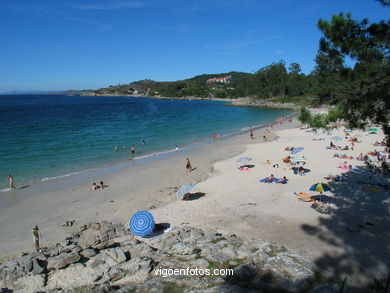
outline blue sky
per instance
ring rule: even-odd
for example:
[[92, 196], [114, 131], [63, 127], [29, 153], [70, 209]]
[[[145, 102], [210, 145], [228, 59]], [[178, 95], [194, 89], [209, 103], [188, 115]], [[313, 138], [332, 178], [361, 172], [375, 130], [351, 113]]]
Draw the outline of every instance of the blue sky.
[[355, 19], [367, 17], [372, 21], [388, 18], [389, 9], [384, 8], [375, 0], [211, 0], [8, 0], [0, 0], [0, 92], [16, 90], [40, 90], [93, 89], [110, 85], [122, 84], [147, 78], [160, 81], [178, 80], [205, 73], [218, 73], [232, 71], [254, 72], [264, 66], [282, 59], [288, 64], [294, 62], [301, 64], [303, 71], [308, 74], [314, 67], [314, 60], [321, 34], [315, 25], [319, 18], [330, 19], [332, 14], [350, 11]]

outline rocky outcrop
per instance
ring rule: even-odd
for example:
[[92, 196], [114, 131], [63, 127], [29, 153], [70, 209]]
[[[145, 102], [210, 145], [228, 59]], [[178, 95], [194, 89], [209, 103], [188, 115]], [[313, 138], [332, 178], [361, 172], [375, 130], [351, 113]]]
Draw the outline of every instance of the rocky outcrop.
[[[211, 231], [185, 226], [170, 229], [164, 233], [147, 239], [136, 238], [123, 225], [106, 222], [83, 225], [79, 231], [61, 243], [45, 248], [42, 252], [29, 254], [0, 265], [0, 289], [20, 292], [32, 292], [36, 291], [53, 292], [109, 292], [113, 290], [121, 292], [184, 292], [300, 292], [312, 289], [317, 293], [321, 288], [314, 288], [316, 267], [302, 256], [289, 252], [281, 243], [251, 242], [233, 235], [223, 235]], [[334, 288], [328, 285], [322, 289]]]

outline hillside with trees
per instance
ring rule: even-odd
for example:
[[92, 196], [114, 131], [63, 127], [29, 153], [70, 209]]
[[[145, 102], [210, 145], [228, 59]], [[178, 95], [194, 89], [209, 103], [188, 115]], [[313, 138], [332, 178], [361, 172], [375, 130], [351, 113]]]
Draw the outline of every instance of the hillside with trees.
[[[211, 98], [226, 98], [249, 97], [262, 99], [292, 97], [313, 94], [315, 90], [315, 84], [316, 76], [312, 75], [306, 75], [301, 72], [301, 66], [297, 63], [292, 63], [287, 67], [284, 61], [271, 64], [260, 69], [255, 73], [232, 72], [217, 74], [207, 74], [199, 75], [189, 79], [170, 82], [159, 82], [151, 80], [143, 80], [126, 84], [111, 86], [93, 91], [89, 91], [88, 94], [99, 95], [133, 95], [156, 96], [176, 98], [190, 97]], [[226, 81], [217, 81], [226, 77], [230, 78]]]
[[[380, 124], [389, 138], [390, 130], [389, 124], [390, 116], [390, 52], [389, 48], [390, 38], [390, 20], [384, 20], [371, 23], [368, 19], [358, 20], [353, 19], [351, 14], [340, 13], [332, 16], [330, 21], [319, 19], [317, 26], [323, 35], [319, 42], [319, 49], [314, 59], [316, 63], [314, 70], [308, 75], [301, 72], [301, 66], [297, 63], [292, 63], [288, 65], [282, 60], [261, 68], [256, 73], [232, 72], [217, 74], [202, 74], [189, 79], [170, 82], [158, 82], [150, 80], [145, 80], [134, 82], [124, 85], [111, 86], [86, 93], [92, 95], [133, 95], [156, 96], [176, 98], [189, 97], [212, 98], [230, 98], [249, 97], [253, 99], [271, 99], [278, 102], [290, 102], [305, 106], [334, 105], [335, 109], [328, 115], [319, 115], [312, 117], [306, 117], [306, 111], [302, 110], [305, 122], [315, 127], [324, 127], [331, 122], [343, 119], [353, 128], [363, 128], [369, 123]], [[390, 6], [389, 1], [379, 0], [378, 2], [387, 10]]]

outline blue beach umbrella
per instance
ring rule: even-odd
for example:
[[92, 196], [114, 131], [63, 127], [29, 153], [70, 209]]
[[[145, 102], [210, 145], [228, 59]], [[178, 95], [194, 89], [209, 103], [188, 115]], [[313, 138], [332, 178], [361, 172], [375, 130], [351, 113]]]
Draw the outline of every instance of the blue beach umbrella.
[[130, 226], [130, 230], [131, 230], [133, 234], [144, 237], [153, 232], [153, 231], [155, 224], [153, 216], [150, 212], [143, 210], [141, 210], [134, 214], [131, 219], [129, 224]]
[[185, 184], [179, 188], [176, 194], [178, 196], [182, 196], [188, 193], [189, 193], [190, 189], [191, 191], [192, 189], [196, 184], [192, 183], [187, 183], [189, 184]]
[[247, 157], [242, 157], [238, 159], [237, 162], [241, 162], [242, 163], [247, 162], [253, 160], [251, 158]]
[[317, 184], [313, 184], [310, 188], [310, 191], [324, 192], [329, 191], [332, 189], [331, 185], [330, 185], [326, 183], [315, 183]]

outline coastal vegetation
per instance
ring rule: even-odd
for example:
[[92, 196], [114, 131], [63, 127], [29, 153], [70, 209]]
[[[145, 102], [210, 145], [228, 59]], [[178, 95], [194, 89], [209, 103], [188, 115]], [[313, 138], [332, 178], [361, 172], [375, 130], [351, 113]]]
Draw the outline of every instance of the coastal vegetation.
[[[390, 40], [390, 20], [383, 20], [371, 23], [368, 19], [356, 20], [349, 13], [332, 15], [331, 21], [320, 19], [317, 25], [323, 35], [319, 43], [319, 49], [315, 59], [316, 65], [313, 71], [308, 74], [302, 73], [300, 64], [296, 63], [287, 64], [282, 60], [276, 62], [259, 69], [256, 73], [234, 72], [215, 74], [204, 74], [183, 80], [167, 82], [159, 82], [151, 80], [143, 80], [123, 85], [112, 86], [85, 93], [89, 95], [139, 95], [178, 98], [188, 97], [209, 98], [229, 98], [248, 97], [254, 100], [267, 100], [279, 103], [293, 103], [300, 106], [312, 106], [331, 105], [337, 109], [326, 115], [315, 115], [304, 122], [315, 127], [322, 127], [331, 122], [343, 119], [352, 128], [364, 128], [369, 122], [382, 126], [386, 135], [390, 137], [389, 117], [390, 100], [389, 96], [390, 86], [389, 44]], [[388, 1], [379, 1], [386, 10], [390, 5]]]
[[[309, 118], [303, 108], [301, 114], [301, 121], [315, 127], [324, 127], [330, 122], [334, 122], [340, 119], [345, 120], [350, 128], [364, 128], [370, 123], [381, 125], [388, 139], [390, 135], [390, 129], [389, 125], [390, 115], [390, 100], [389, 96], [390, 84], [390, 52], [389, 48], [390, 36], [390, 20], [384, 20], [371, 24], [367, 18], [360, 21], [352, 19], [351, 15], [341, 13], [332, 17], [331, 21], [318, 20], [318, 28], [324, 33], [320, 41], [320, 47], [316, 59], [317, 65], [314, 71], [317, 78], [317, 98], [320, 104], [329, 103], [336, 105], [336, 109], [327, 115], [316, 115]], [[347, 57], [354, 63], [353, 68], [345, 65]], [[390, 6], [389, 1], [381, 1], [384, 6]]]

